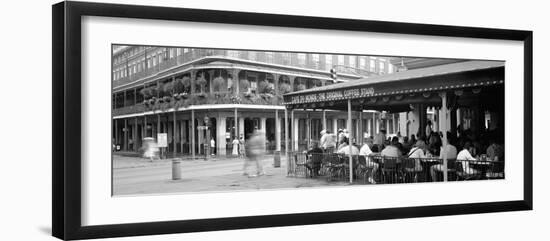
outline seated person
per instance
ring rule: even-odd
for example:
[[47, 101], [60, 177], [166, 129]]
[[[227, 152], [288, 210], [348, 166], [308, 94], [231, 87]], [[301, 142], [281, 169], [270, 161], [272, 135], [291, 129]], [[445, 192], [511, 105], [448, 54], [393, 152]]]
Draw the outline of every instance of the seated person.
[[351, 155], [358, 155], [359, 153], [359, 149], [356, 147], [352, 145], [349, 145], [349, 140], [348, 138], [344, 138], [342, 144], [340, 145], [337, 153], [340, 154], [342, 154], [349, 155], [351, 150]]
[[[440, 156], [439, 158], [443, 159], [445, 154], [446, 154], [446, 159], [448, 160], [452, 160], [457, 159], [457, 148], [453, 145], [447, 141], [446, 149], [445, 151], [443, 146], [442, 145], [440, 152]], [[430, 174], [432, 178], [433, 181], [439, 181], [437, 173], [439, 172], [443, 172], [444, 170], [444, 165], [442, 164], [436, 164], [438, 165], [433, 165], [430, 169]], [[449, 136], [450, 132], [446, 135]]]
[[319, 174], [320, 166], [321, 166], [323, 150], [320, 148], [316, 142], [312, 142], [314, 143], [311, 143], [311, 147], [307, 152], [308, 157], [309, 157], [308, 161], [305, 166], [308, 170], [312, 173], [311, 176], [315, 176]]
[[409, 158], [415, 158], [415, 167], [413, 168], [405, 168], [405, 171], [409, 172], [422, 171], [423, 169], [420, 160], [420, 158], [426, 158], [425, 154], [427, 149], [427, 146], [423, 140], [418, 140], [414, 145], [409, 152], [407, 156]]
[[471, 174], [473, 175], [481, 173], [479, 171], [469, 166], [469, 161], [475, 161], [476, 159], [470, 154], [469, 149], [471, 148], [471, 144], [468, 140], [463, 146], [463, 148], [457, 155], [456, 159], [462, 163], [463, 172], [466, 174]]
[[383, 156], [390, 157], [400, 157], [401, 155], [401, 151], [398, 147], [398, 138], [394, 137], [390, 143], [381, 151], [381, 155]]
[[493, 139], [491, 139], [490, 142], [490, 144], [486, 150], [486, 153], [489, 160], [496, 161], [500, 161], [504, 160], [504, 151], [503, 147], [499, 144]]
[[372, 139], [367, 139], [366, 142], [361, 148], [359, 152], [359, 155], [365, 156], [366, 164], [366, 168], [372, 168], [372, 169], [368, 178], [369, 183], [376, 183], [374, 180], [374, 176], [377, 171], [379, 167], [379, 164], [373, 161], [372, 160], [369, 156], [375, 154], [371, 149], [372, 141]]

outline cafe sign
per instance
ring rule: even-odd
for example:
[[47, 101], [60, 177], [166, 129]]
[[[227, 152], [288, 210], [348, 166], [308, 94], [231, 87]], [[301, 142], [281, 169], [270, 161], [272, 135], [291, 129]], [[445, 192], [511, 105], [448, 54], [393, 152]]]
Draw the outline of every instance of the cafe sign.
[[304, 95], [292, 96], [291, 103], [303, 103], [318, 102], [330, 100], [356, 98], [361, 97], [370, 96], [374, 95], [374, 88], [370, 87], [371, 88], [357, 88], [342, 90], [331, 91], [319, 93], [309, 94]]

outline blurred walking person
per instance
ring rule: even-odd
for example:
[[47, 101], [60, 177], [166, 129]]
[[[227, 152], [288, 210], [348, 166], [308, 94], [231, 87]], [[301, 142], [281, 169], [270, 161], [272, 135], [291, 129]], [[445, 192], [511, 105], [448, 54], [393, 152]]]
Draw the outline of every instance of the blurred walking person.
[[[265, 152], [264, 147], [265, 140], [262, 134], [256, 128], [246, 143], [246, 157], [244, 161], [243, 171], [243, 175], [251, 177], [255, 177], [257, 176], [264, 175], [263, 168], [261, 162], [261, 160]], [[249, 175], [247, 169], [253, 163], [255, 163], [256, 169], [256, 174]]]
[[150, 137], [147, 137], [143, 139], [143, 148], [142, 146], [143, 153], [143, 157], [146, 158], [150, 159], [151, 163], [156, 158], [158, 159], [159, 152], [159, 148], [157, 144], [154, 139]]

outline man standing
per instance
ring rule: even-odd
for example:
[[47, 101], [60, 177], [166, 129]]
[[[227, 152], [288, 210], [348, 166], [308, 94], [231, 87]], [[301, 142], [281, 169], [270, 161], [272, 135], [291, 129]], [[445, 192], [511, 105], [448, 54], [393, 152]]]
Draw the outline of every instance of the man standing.
[[336, 146], [337, 142], [337, 138], [336, 135], [327, 130], [322, 130], [326, 133], [321, 137], [320, 146], [323, 150], [324, 148], [325, 153], [334, 153]]
[[386, 131], [385, 129], [381, 129], [379, 133], [375, 135], [374, 139], [373, 144], [376, 145], [380, 148], [383, 144], [386, 139]]

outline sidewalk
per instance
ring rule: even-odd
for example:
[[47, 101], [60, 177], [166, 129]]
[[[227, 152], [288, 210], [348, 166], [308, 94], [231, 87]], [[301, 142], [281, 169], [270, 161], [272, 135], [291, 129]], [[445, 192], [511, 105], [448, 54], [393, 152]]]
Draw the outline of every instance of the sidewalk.
[[[273, 156], [267, 155], [261, 162], [266, 174], [258, 177], [251, 177], [243, 175], [243, 169], [244, 160], [239, 158], [211, 158], [207, 161], [200, 159], [183, 158], [181, 165], [182, 180], [172, 180], [172, 159], [162, 160], [152, 162], [142, 158], [137, 158], [114, 156], [113, 161], [113, 195], [157, 194], [162, 193], [219, 192], [242, 190], [280, 189], [310, 187], [351, 185], [346, 182], [329, 182], [323, 177], [314, 179], [299, 177], [287, 177], [286, 161], [284, 157], [281, 158], [281, 167], [277, 168], [273, 167]], [[255, 171], [255, 166], [251, 165], [248, 169], [251, 173]]]

